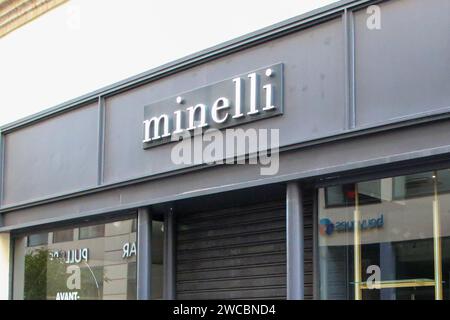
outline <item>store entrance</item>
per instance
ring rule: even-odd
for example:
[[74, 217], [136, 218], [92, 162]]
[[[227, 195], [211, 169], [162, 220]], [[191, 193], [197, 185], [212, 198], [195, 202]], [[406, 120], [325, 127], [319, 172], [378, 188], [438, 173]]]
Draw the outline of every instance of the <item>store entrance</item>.
[[320, 283], [321, 297], [325, 299], [348, 299], [365, 300], [369, 299], [394, 300], [450, 299], [450, 256], [449, 252], [450, 236], [450, 170], [439, 170], [328, 187], [319, 190], [319, 225]]
[[176, 250], [176, 299], [286, 299], [286, 230], [285, 185], [273, 185], [263, 187], [224, 193], [211, 196], [186, 200], [175, 205], [177, 231]]

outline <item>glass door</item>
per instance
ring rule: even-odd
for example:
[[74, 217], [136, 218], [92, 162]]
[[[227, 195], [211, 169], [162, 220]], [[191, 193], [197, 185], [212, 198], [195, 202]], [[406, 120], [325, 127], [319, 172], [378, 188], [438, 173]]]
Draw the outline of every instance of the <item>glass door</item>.
[[319, 229], [320, 283], [321, 299], [354, 299], [358, 300], [371, 299], [435, 299], [439, 300], [449, 298], [450, 257], [446, 248], [450, 240], [450, 170], [441, 170], [404, 176], [394, 177], [329, 187], [319, 190]]

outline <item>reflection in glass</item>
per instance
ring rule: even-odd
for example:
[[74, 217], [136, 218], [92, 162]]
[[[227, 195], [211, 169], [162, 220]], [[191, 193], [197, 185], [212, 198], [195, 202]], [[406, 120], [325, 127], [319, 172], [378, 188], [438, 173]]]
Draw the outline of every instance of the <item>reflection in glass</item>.
[[[133, 219], [129, 219], [90, 226], [78, 228], [59, 230], [53, 230], [49, 233], [43, 233], [38, 236], [32, 235], [15, 239], [14, 262], [14, 299], [32, 299], [36, 300], [45, 299], [75, 300], [116, 299], [136, 299], [136, 250], [130, 248], [135, 248], [136, 238], [136, 231], [132, 232]], [[53, 239], [53, 241], [44, 241], [44, 239]], [[126, 255], [123, 248], [128, 248]], [[72, 240], [66, 241], [71, 236]]]
[[79, 238], [82, 239], [87, 239], [94, 238], [103, 237], [105, 232], [105, 225], [103, 224], [99, 224], [101, 225], [96, 225], [84, 227], [79, 228]]
[[320, 293], [322, 299], [384, 299], [388, 300], [401, 299], [450, 299], [450, 293], [450, 240], [450, 170], [443, 170], [335, 186], [319, 189], [319, 248], [320, 270]]
[[63, 230], [53, 231], [53, 243], [71, 241], [73, 241], [74, 234], [74, 230], [72, 229], [67, 229]]
[[48, 234], [46, 233], [42, 233], [38, 234], [32, 234], [28, 236], [28, 246], [31, 247], [35, 246], [46, 245], [48, 242]]

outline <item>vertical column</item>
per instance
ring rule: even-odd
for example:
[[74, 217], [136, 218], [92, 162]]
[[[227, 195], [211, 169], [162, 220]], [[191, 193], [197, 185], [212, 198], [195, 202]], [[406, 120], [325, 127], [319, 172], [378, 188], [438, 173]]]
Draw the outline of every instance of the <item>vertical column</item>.
[[345, 85], [347, 113], [346, 125], [347, 129], [351, 129], [355, 127], [356, 123], [356, 116], [355, 93], [355, 64], [354, 33], [354, 20], [353, 11], [345, 9], [343, 15], [343, 20], [344, 34], [345, 44], [344, 48], [345, 52], [345, 67], [346, 71], [345, 76]]
[[433, 228], [434, 250], [434, 266], [435, 288], [435, 300], [443, 300], [442, 281], [442, 263], [441, 240], [440, 212], [438, 194], [437, 180], [438, 178], [437, 171], [433, 171], [434, 189], [433, 212]]
[[98, 142], [97, 150], [98, 154], [97, 155], [98, 160], [97, 175], [97, 184], [100, 185], [103, 183], [104, 173], [104, 156], [105, 148], [104, 144], [105, 140], [105, 104], [104, 97], [100, 96], [98, 99], [98, 139], [97, 144]]
[[148, 207], [143, 208], [139, 208], [138, 211], [137, 236], [137, 242], [138, 246], [137, 251], [137, 300], [151, 300], [151, 267], [152, 263], [151, 250], [152, 223], [152, 219], [150, 211]]
[[290, 182], [287, 184], [286, 199], [286, 219], [287, 257], [287, 300], [304, 300], [304, 233], [303, 210], [303, 201], [301, 189], [297, 182]]
[[319, 275], [320, 275], [319, 261], [320, 261], [318, 229], [318, 221], [319, 215], [318, 208], [319, 210], [318, 201], [318, 193], [316, 188], [313, 192], [313, 251], [313, 255], [312, 259], [313, 267], [313, 300], [320, 300], [320, 289], [319, 285], [320, 281]]
[[0, 300], [5, 300], [9, 299], [10, 279], [10, 262], [11, 258], [10, 253], [10, 233], [0, 233], [0, 271], [1, 269], [0, 276]]
[[164, 218], [164, 278], [163, 295], [164, 299], [169, 300], [174, 300], [176, 297], [176, 226], [174, 213], [171, 207]]
[[358, 185], [356, 182], [354, 187], [355, 193], [355, 198], [354, 221], [353, 227], [354, 233], [354, 279], [355, 291], [354, 296], [355, 300], [362, 300], [361, 281], [361, 251], [360, 228], [360, 217], [359, 202]]

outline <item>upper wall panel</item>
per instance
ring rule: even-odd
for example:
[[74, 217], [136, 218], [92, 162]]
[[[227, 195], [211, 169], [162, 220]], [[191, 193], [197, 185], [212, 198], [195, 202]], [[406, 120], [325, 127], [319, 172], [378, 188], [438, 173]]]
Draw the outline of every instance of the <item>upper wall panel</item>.
[[[347, 124], [353, 124], [349, 111], [352, 94], [351, 59], [351, 41], [347, 42], [344, 35], [350, 35], [344, 27], [342, 18], [319, 22], [310, 27], [198, 65], [130, 89], [105, 93], [104, 152], [99, 152], [99, 111], [96, 105], [81, 106], [69, 112], [63, 112], [5, 133], [5, 169], [2, 207], [76, 191], [97, 185], [98, 173], [103, 172], [102, 183], [108, 184], [183, 168], [171, 162], [171, 152], [174, 144], [166, 144], [146, 149], [142, 148], [144, 109], [148, 105], [147, 111], [155, 106], [155, 117], [164, 112], [170, 115], [183, 108], [176, 104], [157, 104], [162, 100], [174, 98], [180, 94], [260, 69], [282, 63], [284, 67], [284, 111], [282, 115], [239, 125], [243, 129], [279, 129], [280, 147], [342, 133], [348, 129]], [[380, 29], [369, 29], [367, 22], [371, 15], [365, 8], [354, 13], [355, 100], [357, 129], [435, 111], [448, 111], [450, 107], [450, 0], [391, 0], [377, 3], [380, 9]], [[327, 154], [323, 157], [336, 157], [338, 154]], [[103, 169], [97, 162], [103, 158]]]
[[365, 126], [393, 120], [397, 118], [450, 107], [450, 1], [446, 0], [425, 1], [421, 0], [392, 0], [379, 5], [380, 9], [380, 29], [369, 29], [366, 22], [370, 16], [365, 9], [355, 13], [355, 50], [356, 104], [356, 121], [358, 126]]
[[4, 194], [3, 205], [9, 205], [81, 189], [95, 185], [97, 181], [98, 111], [96, 104], [72, 111], [6, 134], [5, 139], [5, 147]]
[[[251, 128], [279, 129], [281, 146], [340, 132], [345, 128], [346, 111], [345, 102], [344, 34], [341, 19], [335, 19], [278, 39], [230, 55], [207, 63], [106, 99], [105, 148], [105, 182], [109, 183], [138, 176], [154, 174], [181, 168], [171, 162], [170, 154], [173, 144], [163, 145], [146, 150], [142, 149], [144, 110], [145, 106], [176, 95], [238, 75], [278, 63], [284, 63], [284, 115], [239, 126], [244, 129]], [[164, 112], [171, 114], [181, 107], [174, 103], [172, 107]]]

